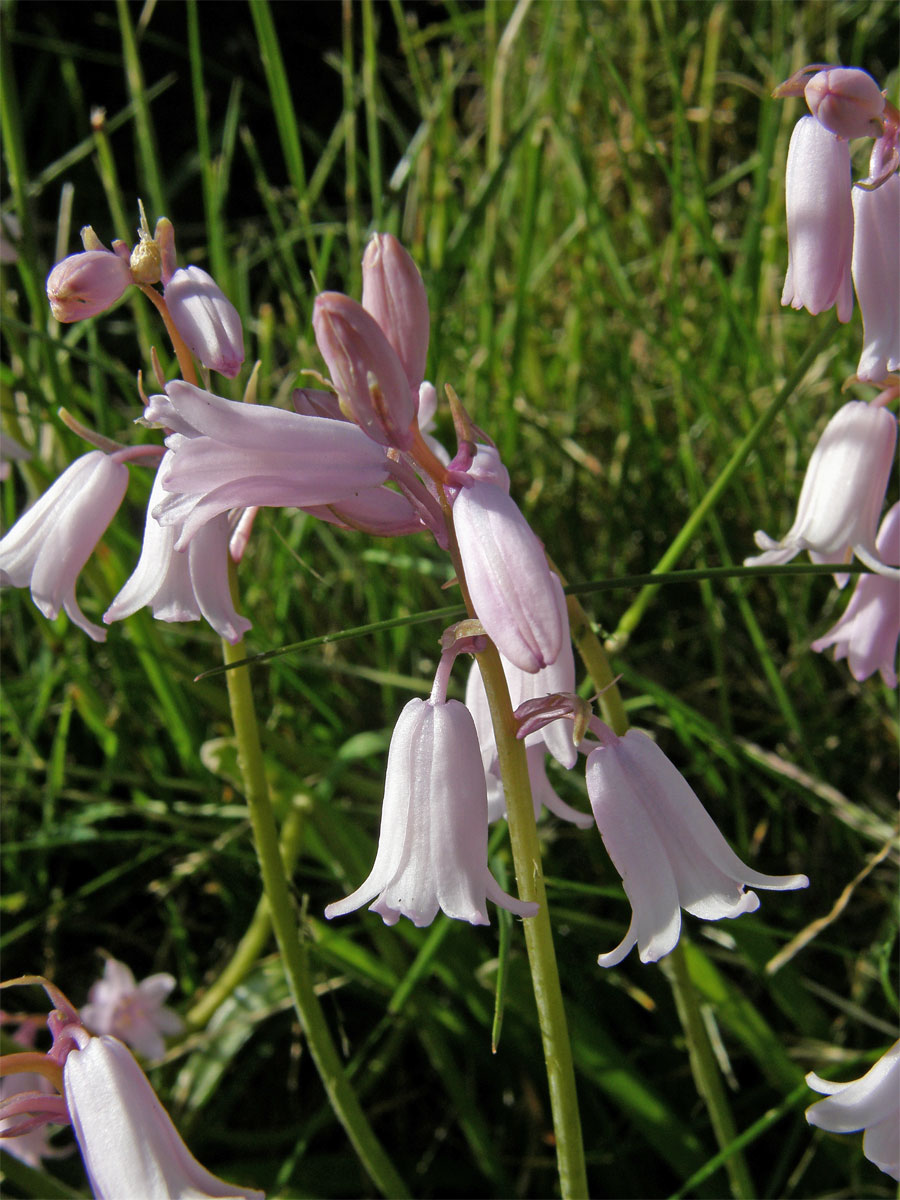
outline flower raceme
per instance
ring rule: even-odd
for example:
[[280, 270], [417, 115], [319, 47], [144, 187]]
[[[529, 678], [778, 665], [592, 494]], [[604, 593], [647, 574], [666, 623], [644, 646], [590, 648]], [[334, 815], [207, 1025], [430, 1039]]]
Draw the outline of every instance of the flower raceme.
[[898, 1041], [859, 1079], [844, 1083], [828, 1081], [811, 1072], [805, 1078], [810, 1088], [827, 1096], [808, 1107], [806, 1117], [809, 1124], [834, 1133], [846, 1133], [864, 1130], [863, 1153], [868, 1160], [894, 1179], [900, 1181], [900, 1041]]
[[29, 586], [34, 603], [49, 620], [55, 618], [61, 609], [95, 641], [103, 642], [107, 632], [87, 619], [75, 599], [75, 584], [80, 573], [119, 507], [127, 488], [128, 468], [114, 456], [95, 449], [73, 462], [43, 495], [25, 512], [0, 541], [0, 585]]
[[745, 566], [784, 564], [806, 549], [814, 562], [845, 562], [854, 554], [873, 571], [897, 579], [899, 571], [883, 562], [876, 547], [876, 530], [891, 470], [897, 438], [897, 420], [887, 409], [855, 400], [843, 406], [828, 423], [810, 459], [799, 498], [796, 519], [785, 537], [777, 542], [761, 531], [755, 533], [756, 544], [765, 553], [745, 559]]
[[[885, 684], [897, 688], [897, 676], [895, 666], [900, 628], [900, 590], [895, 580], [876, 575], [862, 575], [858, 579], [851, 599], [842, 617], [826, 634], [812, 643], [812, 649], [818, 653], [835, 646], [835, 660], [847, 659], [851, 675], [861, 683], [878, 669]], [[893, 566], [900, 566], [900, 503], [895, 503], [884, 517], [876, 541], [876, 550], [882, 561]]]
[[487, 793], [475, 726], [467, 708], [457, 700], [445, 701], [434, 696], [428, 700], [413, 699], [403, 708], [391, 737], [378, 848], [371, 873], [361, 886], [344, 899], [326, 906], [325, 915], [329, 919], [349, 913], [374, 899], [370, 907], [391, 926], [403, 915], [419, 927], [431, 924], [439, 909], [449, 917], [477, 924], [488, 924], [487, 899], [523, 917], [533, 916], [538, 906], [509, 897], [494, 880], [487, 863]]
[[601, 732], [602, 742], [589, 753], [586, 769], [587, 790], [595, 819], [608, 853], [620, 875], [633, 911], [630, 926], [619, 946], [597, 958], [602, 967], [616, 966], [638, 944], [641, 962], [654, 962], [674, 949], [680, 936], [682, 908], [703, 920], [729, 919], [758, 909], [759, 899], [747, 886], [776, 890], [790, 890], [809, 886], [805, 875], [769, 876], [749, 868], [731, 850], [716, 825], [677, 768], [647, 735], [632, 729], [620, 738], [596, 721], [590, 727]]
[[853, 209], [851, 201], [851, 163], [848, 143], [830, 132], [813, 117], [802, 117], [793, 131], [788, 153], [786, 176], [786, 201], [789, 259], [781, 303], [797, 309], [805, 308], [812, 314], [818, 314], [836, 305], [838, 318], [842, 323], [851, 320], [853, 302], [851, 258], [853, 235]]

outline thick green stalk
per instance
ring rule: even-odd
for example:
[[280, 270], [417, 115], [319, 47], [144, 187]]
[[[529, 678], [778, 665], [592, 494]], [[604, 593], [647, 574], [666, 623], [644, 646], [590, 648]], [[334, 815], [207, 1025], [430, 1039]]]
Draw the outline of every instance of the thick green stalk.
[[[266, 896], [291, 995], [311, 1053], [333, 1109], [344, 1128], [362, 1164], [385, 1197], [408, 1197], [408, 1190], [375, 1135], [346, 1076], [313, 987], [307, 955], [296, 920], [269, 795], [248, 670], [240, 667], [227, 672], [228, 692], [249, 813]], [[238, 661], [245, 654], [241, 642], [234, 646], [222, 642], [226, 664]]]
[[520, 899], [539, 903], [538, 915], [524, 920], [524, 932], [538, 1014], [550, 1095], [562, 1198], [588, 1197], [585, 1161], [573, 1061], [551, 929], [524, 743], [518, 739], [505, 676], [497, 649], [491, 644], [477, 656], [492, 716], [507, 807], [510, 838]]
[[[653, 570], [654, 574], [665, 572], [677, 562], [710, 511], [718, 501], [761, 438], [791, 397], [815, 359], [833, 338], [837, 320], [832, 312], [815, 340], [810, 344], [798, 363], [796, 368], [768, 407], [760, 416], [736, 449], [723, 470], [694, 510]], [[608, 643], [612, 650], [622, 650], [662, 584], [653, 583], [645, 586], [620, 620], [618, 627]]]

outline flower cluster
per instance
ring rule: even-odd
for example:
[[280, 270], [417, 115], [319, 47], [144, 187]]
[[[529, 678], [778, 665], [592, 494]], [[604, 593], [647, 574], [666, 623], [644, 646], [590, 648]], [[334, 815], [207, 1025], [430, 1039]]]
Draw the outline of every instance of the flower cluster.
[[[763, 554], [745, 559], [747, 566], [787, 563], [805, 549], [813, 562], [843, 564], [855, 556], [875, 574], [861, 577], [846, 612], [833, 629], [811, 644], [815, 651], [836, 645], [835, 658], [847, 658], [854, 678], [862, 682], [877, 670], [888, 685], [896, 687], [895, 663], [900, 621], [897, 519], [892, 508], [881, 520], [897, 443], [897, 417], [887, 408], [900, 397], [900, 168], [900, 116], [868, 74], [857, 69], [813, 66], [802, 69], [775, 90], [775, 96], [804, 95], [811, 114], [801, 118], [794, 130], [788, 155], [786, 190], [789, 261], [782, 302], [817, 314], [835, 305], [841, 322], [851, 319], [854, 287], [863, 315], [864, 343], [855, 379], [880, 388], [873, 400], [846, 402], [828, 422], [808, 464], [793, 525], [779, 541], [758, 530], [754, 537]], [[849, 138], [874, 138], [868, 178], [852, 183]], [[844, 587], [849, 576], [838, 571], [837, 584]]]

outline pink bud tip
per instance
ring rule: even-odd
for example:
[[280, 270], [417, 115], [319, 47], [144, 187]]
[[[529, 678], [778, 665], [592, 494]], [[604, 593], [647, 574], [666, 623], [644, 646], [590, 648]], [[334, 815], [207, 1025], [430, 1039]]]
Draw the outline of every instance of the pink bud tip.
[[810, 112], [826, 129], [842, 138], [880, 137], [884, 130], [882, 114], [885, 106], [885, 99], [871, 75], [859, 69], [837, 67], [820, 71], [807, 82], [804, 93]]
[[46, 290], [54, 317], [62, 323], [70, 323], [93, 316], [110, 308], [119, 300], [132, 281], [128, 263], [112, 252], [101, 248], [71, 255], [54, 266], [47, 279]]

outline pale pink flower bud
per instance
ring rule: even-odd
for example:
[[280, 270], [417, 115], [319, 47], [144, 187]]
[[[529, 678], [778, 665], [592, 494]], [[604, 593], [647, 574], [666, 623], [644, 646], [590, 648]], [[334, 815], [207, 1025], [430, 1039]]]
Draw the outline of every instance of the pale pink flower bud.
[[490, 873], [487, 860], [487, 793], [475, 728], [469, 712], [460, 701], [436, 702], [413, 699], [403, 708], [394, 730], [389, 752], [379, 844], [372, 871], [364, 883], [348, 897], [325, 908], [325, 916], [330, 919], [350, 912], [375, 899], [369, 907], [391, 926], [403, 915], [419, 927], [431, 924], [440, 909], [448, 916], [475, 924], [488, 924], [487, 899], [522, 917], [535, 915], [537, 905], [507, 896]]
[[424, 281], [412, 257], [393, 235], [374, 233], [367, 246], [362, 263], [362, 307], [373, 316], [401, 361], [411, 389], [416, 393], [424, 378], [430, 329], [429, 310]]
[[882, 115], [885, 105], [885, 99], [871, 75], [857, 68], [832, 67], [818, 72], [805, 85], [804, 93], [810, 112], [827, 130], [842, 138], [877, 137], [883, 133]]
[[317, 344], [328, 367], [343, 409], [370, 438], [382, 445], [405, 449], [411, 446], [415, 434], [416, 398], [412, 392], [401, 361], [374, 318], [360, 305], [343, 294], [326, 292], [317, 296], [314, 307], [313, 323]]
[[238, 374], [244, 359], [244, 351], [242, 327], [238, 312], [209, 274], [195, 265], [175, 270], [164, 290], [165, 300], [173, 322], [190, 350], [202, 364], [232, 379]]
[[54, 619], [63, 608], [72, 621], [96, 641], [105, 641], [106, 631], [90, 622], [81, 611], [75, 598], [75, 586], [78, 576], [119, 507], [128, 485], [128, 469], [124, 464], [96, 449], [76, 460], [13, 526], [0, 542], [0, 585], [29, 586], [34, 603], [47, 618]]
[[[200, 528], [184, 550], [175, 551], [179, 528], [161, 525], [152, 515], [155, 508], [166, 500], [167, 494], [162, 485], [162, 478], [172, 461], [172, 452], [168, 451], [159, 466], [148, 503], [142, 551], [137, 567], [102, 617], [105, 624], [124, 619], [148, 605], [156, 619], [167, 622], [186, 622], [204, 618], [219, 635], [233, 645], [252, 627], [250, 621], [235, 612], [228, 573], [229, 524], [226, 512], [214, 517]], [[108, 1032], [123, 1036], [118, 1029], [98, 1029], [97, 1032]]]
[[876, 530], [892, 466], [897, 437], [897, 420], [887, 409], [856, 401], [844, 405], [828, 423], [810, 459], [801, 491], [795, 522], [782, 540], [776, 542], [761, 530], [754, 533], [756, 544], [765, 553], [744, 560], [746, 566], [765, 566], [789, 562], [799, 553], [807, 549], [813, 562], [846, 562], [853, 553], [875, 572], [898, 579], [898, 571], [882, 562], [876, 547]]
[[175, 978], [168, 974], [155, 974], [137, 984], [132, 971], [123, 963], [109, 957], [106, 962], [103, 977], [91, 986], [88, 1003], [79, 1011], [84, 1024], [94, 1034], [108, 1034], [118, 1038], [144, 1057], [150, 1059], [161, 1059], [165, 1052], [164, 1036], [175, 1036], [183, 1030], [183, 1022], [175, 1011], [165, 1006], [165, 1000], [175, 987]]
[[[812, 643], [812, 648], [816, 653], [835, 646], [835, 660], [847, 659], [851, 675], [861, 683], [878, 669], [885, 684], [893, 688], [897, 687], [895, 664], [900, 633], [900, 590], [896, 581], [876, 575], [861, 575], [858, 580], [850, 601], [842, 617], [825, 635]], [[896, 503], [887, 513], [881, 525], [876, 544], [877, 553], [886, 564], [900, 567], [900, 503]]]
[[759, 899], [747, 886], [779, 891], [809, 886], [805, 875], [769, 876], [751, 869], [733, 853], [714, 822], [677, 768], [647, 735], [632, 729], [619, 739], [609, 731], [608, 739], [589, 754], [586, 769], [587, 788], [594, 816], [610, 858], [620, 875], [634, 914], [628, 930], [620, 945], [597, 959], [602, 967], [616, 966], [638, 944], [641, 962], [655, 962], [676, 947], [681, 931], [681, 908], [704, 920], [732, 918], [758, 909]]
[[813, 117], [804, 117], [795, 125], [788, 153], [786, 179], [786, 201], [789, 260], [781, 303], [817, 314], [836, 305], [839, 321], [848, 322], [852, 314], [853, 297], [850, 267], [853, 235], [853, 211], [851, 201], [851, 169], [848, 143], [830, 133]]
[[806, 1118], [810, 1125], [835, 1133], [846, 1133], [864, 1130], [863, 1153], [870, 1162], [896, 1180], [900, 1180], [900, 1041], [898, 1041], [860, 1078], [847, 1082], [830, 1082], [811, 1072], [806, 1075], [806, 1083], [814, 1091], [825, 1094], [826, 1098], [815, 1103], [806, 1110]]
[[503, 656], [523, 671], [535, 672], [555, 662], [563, 644], [564, 626], [560, 608], [561, 586], [557, 577], [549, 569], [543, 547], [511, 497], [496, 484], [476, 478], [472, 485], [461, 489], [453, 504], [453, 522], [469, 592], [477, 616]]
[[229, 1184], [207, 1171], [188, 1150], [135, 1059], [124, 1044], [112, 1036], [91, 1037], [80, 1027], [69, 1032], [76, 1044], [66, 1055], [64, 1070], [65, 1099], [95, 1200], [122, 1200], [125, 1196], [146, 1200], [171, 1200], [176, 1197], [210, 1200], [228, 1197], [241, 1197], [245, 1200], [263, 1200], [263, 1193]]
[[891, 371], [900, 370], [900, 176], [893, 174], [877, 189], [853, 188], [852, 197], [855, 225], [852, 259], [852, 276], [864, 323], [864, 344], [857, 370], [857, 377], [865, 382], [881, 383]]
[[127, 261], [111, 251], [103, 249], [93, 249], [69, 256], [54, 266], [46, 281], [46, 289], [53, 316], [62, 323], [72, 323], [101, 313], [112, 307], [123, 295], [132, 282], [131, 272]]

